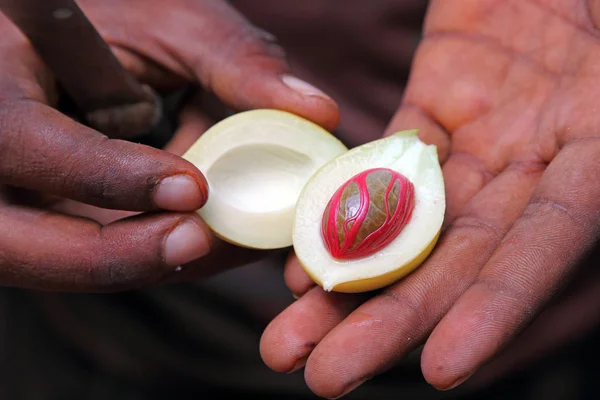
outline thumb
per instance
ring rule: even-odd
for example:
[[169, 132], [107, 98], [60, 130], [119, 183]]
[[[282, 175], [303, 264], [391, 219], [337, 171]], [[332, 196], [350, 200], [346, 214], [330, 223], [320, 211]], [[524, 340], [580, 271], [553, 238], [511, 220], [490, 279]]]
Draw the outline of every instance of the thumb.
[[224, 2], [218, 1], [208, 1], [197, 5], [208, 10], [200, 10], [204, 16], [212, 14], [215, 18], [209, 20], [213, 31], [200, 47], [188, 46], [181, 48], [197, 78], [207, 90], [214, 92], [225, 104], [238, 111], [261, 108], [273, 108], [291, 112], [309, 119], [330, 130], [336, 127], [339, 117], [338, 107], [334, 101], [321, 90], [293, 75], [287, 62], [284, 50], [277, 44], [274, 36], [253, 26], [238, 13]]

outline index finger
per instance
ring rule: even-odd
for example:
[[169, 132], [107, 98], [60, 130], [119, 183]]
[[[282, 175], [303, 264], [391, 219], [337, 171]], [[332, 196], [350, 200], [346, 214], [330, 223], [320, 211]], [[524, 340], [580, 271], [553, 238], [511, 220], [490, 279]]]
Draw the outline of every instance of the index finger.
[[203, 174], [191, 163], [175, 155], [146, 146], [119, 140], [111, 139], [66, 117], [55, 110], [34, 100], [4, 101], [0, 106], [0, 183], [16, 186], [72, 199], [100, 207], [136, 211], [170, 210], [175, 211], [193, 211], [203, 206], [207, 198], [208, 186]]

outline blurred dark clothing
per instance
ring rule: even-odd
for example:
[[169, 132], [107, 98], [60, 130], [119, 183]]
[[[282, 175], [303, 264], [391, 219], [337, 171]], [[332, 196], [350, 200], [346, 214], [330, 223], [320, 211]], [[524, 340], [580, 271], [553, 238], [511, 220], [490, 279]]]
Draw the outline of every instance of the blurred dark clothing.
[[[37, 293], [13, 289], [0, 289], [1, 352], [0, 399], [114, 399], [135, 400], [244, 398], [256, 394], [262, 399], [315, 399], [304, 383], [302, 371], [289, 375], [274, 373], [266, 368], [259, 357], [258, 344], [262, 331], [271, 318], [294, 300], [282, 282], [283, 259], [278, 257], [229, 272], [204, 282], [176, 285], [113, 295], [73, 295]], [[423, 0], [252, 0], [231, 2], [254, 23], [276, 35], [288, 53], [297, 75], [329, 93], [341, 106], [342, 120], [337, 134], [351, 147], [379, 137], [399, 104], [409, 71], [412, 55], [419, 41], [421, 25], [427, 2]], [[347, 399], [440, 399], [444, 398], [527, 399], [584, 399], [598, 374], [593, 363], [600, 354], [597, 343], [590, 338], [544, 360], [529, 371], [508, 378], [481, 392], [470, 393], [465, 389], [445, 393], [437, 392], [426, 384], [420, 372], [418, 352], [393, 370], [369, 382]]]

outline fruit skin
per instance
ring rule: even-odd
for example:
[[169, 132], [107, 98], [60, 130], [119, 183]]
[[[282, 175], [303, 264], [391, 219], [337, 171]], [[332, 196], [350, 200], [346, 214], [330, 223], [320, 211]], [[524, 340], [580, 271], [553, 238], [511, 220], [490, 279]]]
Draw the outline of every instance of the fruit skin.
[[[322, 224], [322, 236], [326, 246], [332, 256], [339, 260], [347, 260], [370, 256], [383, 248], [396, 238], [410, 219], [414, 206], [414, 185], [404, 176], [398, 172], [387, 168], [372, 168], [355, 175], [343, 184], [334, 194], [325, 208]], [[347, 216], [348, 211], [353, 214]]]
[[[434, 249], [441, 233], [439, 231], [434, 238], [426, 248], [416, 257], [410, 262], [385, 274], [376, 277], [368, 278], [346, 282], [334, 286], [330, 291], [341, 293], [361, 293], [376, 290], [390, 285], [398, 281], [413, 271], [425, 261]], [[323, 287], [322, 282], [310, 272], [310, 271], [300, 260], [300, 264], [309, 277], [319, 286]]]

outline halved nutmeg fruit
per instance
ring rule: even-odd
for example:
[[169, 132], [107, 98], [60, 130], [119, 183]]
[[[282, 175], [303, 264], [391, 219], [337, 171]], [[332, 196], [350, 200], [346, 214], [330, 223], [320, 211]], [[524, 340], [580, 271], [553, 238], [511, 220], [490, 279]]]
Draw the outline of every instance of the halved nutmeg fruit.
[[384, 287], [400, 279], [418, 267], [429, 255], [437, 242], [445, 213], [445, 191], [443, 177], [435, 146], [425, 144], [418, 138], [416, 129], [397, 133], [352, 149], [328, 162], [311, 177], [300, 195], [296, 208], [293, 231], [294, 248], [301, 265], [314, 281], [326, 290], [342, 292], [362, 292]]

